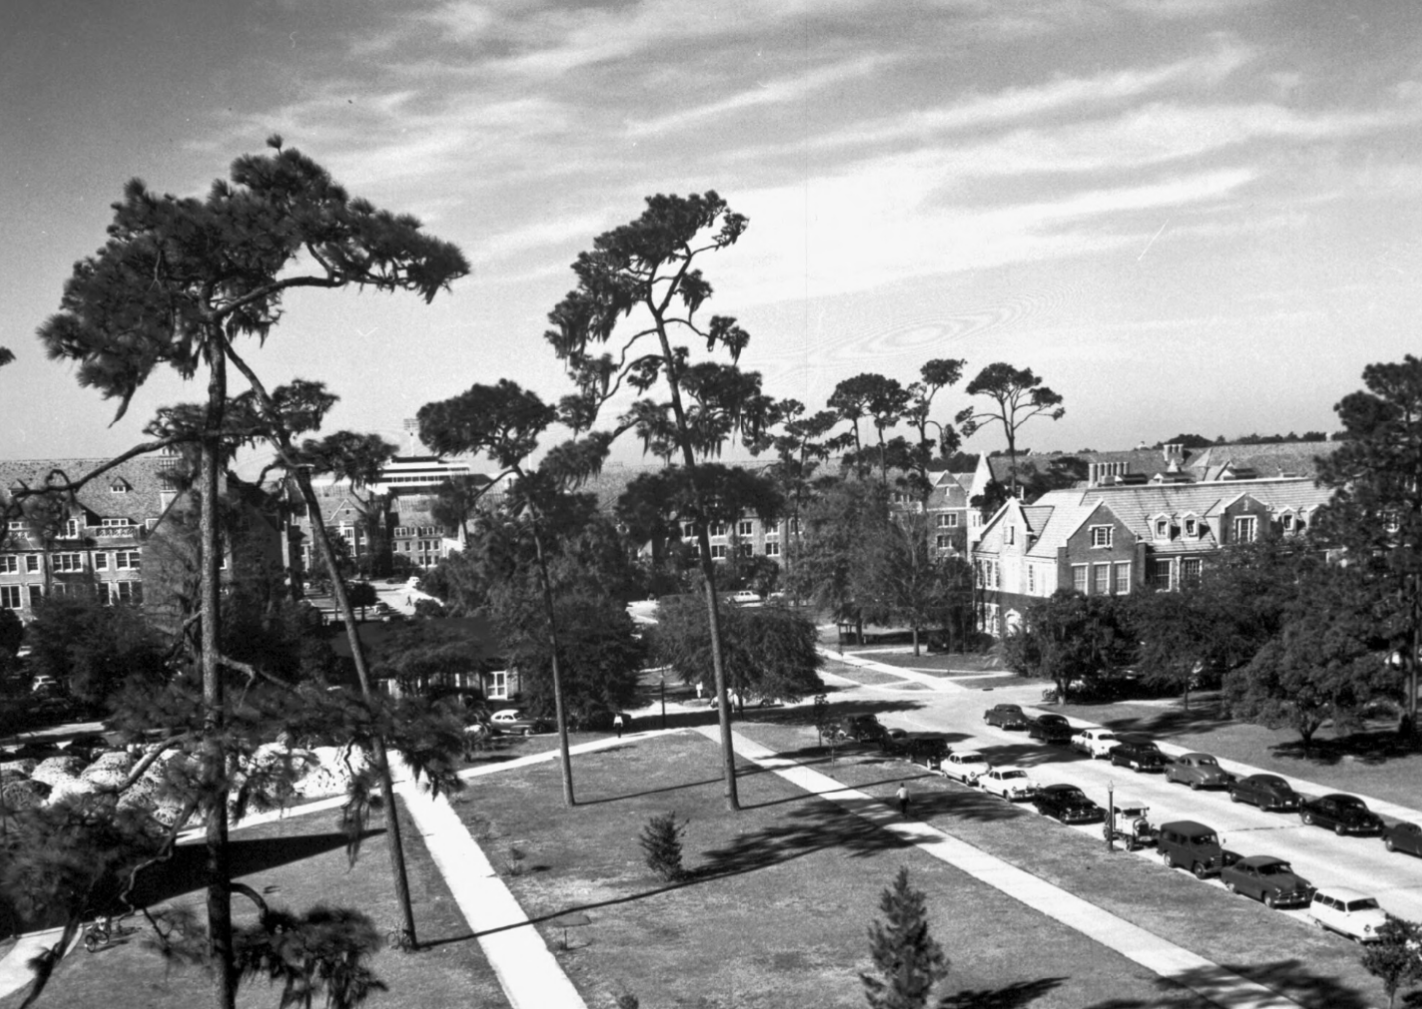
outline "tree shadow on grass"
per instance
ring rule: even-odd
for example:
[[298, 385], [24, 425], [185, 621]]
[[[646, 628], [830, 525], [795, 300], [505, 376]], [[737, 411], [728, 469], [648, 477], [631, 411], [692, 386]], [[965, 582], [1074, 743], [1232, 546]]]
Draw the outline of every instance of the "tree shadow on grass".
[[997, 989], [981, 989], [961, 991], [944, 997], [938, 1002], [938, 1009], [1021, 1009], [1040, 997], [1057, 988], [1067, 979], [1063, 977], [1049, 977], [1028, 981], [1017, 982]]
[[[1302, 1006], [1316, 1006], [1331, 1009], [1371, 1009], [1374, 999], [1334, 978], [1311, 973], [1300, 959], [1288, 959], [1265, 964], [1208, 966], [1191, 969], [1155, 979], [1156, 988], [1174, 991], [1182, 987], [1200, 994], [1203, 1000], [1220, 1001], [1243, 988], [1239, 978], [1246, 978]], [[1114, 998], [1091, 1004], [1085, 1009], [1149, 1009], [1180, 1004], [1177, 993], [1162, 998], [1142, 999]]]
[[[719, 775], [713, 778], [681, 783], [629, 793], [589, 799], [579, 797], [577, 805], [582, 806], [598, 805], [688, 789], [720, 784], [725, 780]], [[756, 775], [770, 773], [765, 769], [752, 764], [743, 765], [737, 764], [737, 779], [741, 780]]]

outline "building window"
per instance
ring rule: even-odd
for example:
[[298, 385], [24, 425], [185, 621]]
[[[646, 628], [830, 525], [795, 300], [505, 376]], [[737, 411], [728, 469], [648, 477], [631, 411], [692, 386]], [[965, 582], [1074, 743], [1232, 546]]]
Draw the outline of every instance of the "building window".
[[25, 555], [25, 570], [30, 573], [36, 573], [40, 571], [40, 555], [32, 553]]
[[959, 526], [959, 515], [955, 512], [951, 513], [941, 513], [936, 516], [937, 525], [941, 528], [945, 527], [950, 528], [955, 528]]
[[1172, 586], [1172, 562], [1168, 560], [1156, 560], [1152, 562], [1151, 575], [1151, 584], [1154, 589], [1161, 591], [1168, 591]]
[[1197, 521], [1193, 516], [1185, 519], [1183, 524], [1184, 536], [1191, 538], [1195, 538], [1198, 534], [1198, 525]]
[[1128, 594], [1130, 590], [1130, 563], [1115, 563], [1113, 567], [1113, 592], [1119, 595]]
[[494, 699], [508, 699], [508, 674], [506, 670], [500, 670], [489, 673], [489, 698]]
[[1284, 533], [1293, 533], [1296, 528], [1296, 518], [1294, 514], [1290, 513], [1286, 513], [1281, 516], [1280, 521], [1281, 528]]
[[743, 557], [749, 557], [753, 556], [753, 550], [754, 544], [746, 542], [741, 542], [737, 544], [737, 555]]
[[948, 535], [941, 534], [936, 536], [935, 543], [938, 550], [948, 550], [953, 548], [952, 537]]
[[1202, 561], [1198, 558], [1187, 558], [1181, 560], [1180, 587], [1196, 587], [1200, 584], [1202, 565]]
[[82, 526], [81, 520], [72, 518], [66, 521], [64, 528], [64, 536], [70, 538], [76, 537], [81, 534]]
[[708, 532], [711, 537], [725, 537], [727, 534], [727, 524], [718, 522], [710, 524]]
[[1008, 525], [1005, 530], [1005, 541], [1007, 545], [1015, 545], [1015, 534], [1016, 530], [1015, 526]]
[[1163, 540], [1169, 538], [1169, 532], [1170, 524], [1168, 519], [1162, 518], [1156, 520], [1155, 525], [1155, 538]]
[[76, 572], [85, 570], [82, 553], [55, 553], [52, 559], [52, 569], [57, 572]]
[[1252, 515], [1234, 517], [1232, 528], [1232, 541], [1237, 543], [1252, 542], [1256, 538], [1257, 518]]
[[2, 585], [0, 589], [0, 608], [15, 610], [21, 609], [21, 588], [17, 585]]
[[800, 520], [797, 518], [789, 519], [788, 528], [790, 535], [798, 535], [800, 531]]
[[120, 551], [115, 554], [115, 567], [119, 570], [137, 570], [141, 567], [140, 554], [138, 551]]
[[23, 520], [9, 520], [7, 523], [7, 530], [11, 533], [18, 533], [23, 534], [27, 533], [27, 523]]
[[1035, 565], [1030, 564], [1026, 566], [1027, 572], [1027, 588], [1028, 594], [1035, 595], [1037, 590], [1036, 581], [1036, 570]]
[[767, 541], [765, 544], [765, 552], [766, 556], [780, 556], [780, 543], [773, 541]]
[[19, 569], [19, 564], [18, 557], [11, 554], [0, 555], [0, 574], [9, 574], [18, 573]]
[[724, 560], [727, 556], [727, 546], [724, 544], [715, 544], [711, 546], [711, 555], [714, 560]]
[[1072, 565], [1073, 587], [1076, 592], [1083, 594], [1087, 593], [1088, 573], [1087, 565]]
[[106, 553], [95, 553], [93, 556], [93, 569], [96, 571], [108, 570], [109, 564], [108, 565], [109, 555]]
[[42, 602], [42, 590], [40, 585], [29, 585], [28, 590], [30, 606], [32, 610]]
[[1091, 548], [1110, 548], [1113, 543], [1113, 535], [1114, 527], [1109, 525], [1091, 526], [1089, 530]]
[[1110, 593], [1110, 585], [1111, 565], [1107, 564], [1093, 565], [1093, 582], [1092, 593], [1098, 595], [1105, 595]]
[[752, 520], [739, 520], [737, 524], [737, 534], [740, 536], [753, 536], [754, 528]]

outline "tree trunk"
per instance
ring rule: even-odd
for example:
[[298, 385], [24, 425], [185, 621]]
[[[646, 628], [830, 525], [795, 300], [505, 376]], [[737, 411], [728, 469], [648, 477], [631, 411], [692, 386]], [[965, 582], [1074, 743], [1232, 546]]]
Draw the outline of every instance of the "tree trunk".
[[219, 664], [220, 577], [219, 568], [221, 546], [217, 508], [222, 425], [226, 398], [225, 361], [219, 338], [210, 360], [207, 414], [200, 449], [200, 664], [202, 672], [204, 721], [202, 786], [208, 805], [205, 827], [206, 902], [216, 1001], [219, 1009], [235, 1009], [236, 987], [229, 884], [227, 786], [223, 676]]
[[912, 627], [913, 656], [920, 657], [919, 630], [917, 626]]
[[559, 658], [559, 642], [557, 633], [554, 600], [536, 515], [533, 519], [533, 535], [547, 623], [556, 718], [559, 736], [560, 757], [565, 805], [571, 808], [576, 805], [574, 790], [565, 705], [561, 685]]
[[[307, 470], [295, 466], [293, 473], [310, 515], [313, 541], [332, 581], [333, 595], [345, 627], [363, 697], [368, 706], [373, 703], [373, 693], [363, 648], [343, 580], [340, 576], [320, 507]], [[384, 738], [378, 734], [372, 734], [372, 753], [380, 783], [382, 798], [385, 807], [389, 836], [388, 847], [393, 880], [405, 935], [412, 949], [418, 945], [402, 842], [401, 829]]]

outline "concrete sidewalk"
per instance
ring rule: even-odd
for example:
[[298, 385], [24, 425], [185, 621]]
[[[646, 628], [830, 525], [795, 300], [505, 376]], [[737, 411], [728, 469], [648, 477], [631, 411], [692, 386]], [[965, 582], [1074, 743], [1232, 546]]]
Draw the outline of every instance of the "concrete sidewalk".
[[[811, 794], [824, 799], [914, 845], [920, 849], [1134, 961], [1162, 977], [1181, 983], [1222, 1009], [1298, 1009], [1300, 1004], [1168, 941], [1070, 893], [927, 824], [903, 819], [884, 802], [841, 783], [735, 733], [733, 737], [737, 754], [782, 777]], [[720, 739], [715, 726], [696, 729], [716, 743]]]

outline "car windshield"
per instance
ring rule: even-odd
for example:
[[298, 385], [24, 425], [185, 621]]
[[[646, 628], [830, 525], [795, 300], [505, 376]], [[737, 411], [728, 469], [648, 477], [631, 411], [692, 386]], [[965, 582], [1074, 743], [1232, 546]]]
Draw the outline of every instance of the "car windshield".
[[1336, 800], [1337, 804], [1340, 808], [1357, 811], [1366, 810], [1366, 806], [1361, 800], [1350, 797], [1342, 797]]
[[985, 758], [980, 754], [974, 753], [960, 754], [956, 759], [960, 763], [980, 763], [985, 762]]
[[1378, 901], [1370, 897], [1351, 901], [1345, 905], [1345, 909], [1350, 912], [1379, 909]]
[[1201, 834], [1192, 838], [1192, 843], [1198, 846], [1213, 845], [1218, 845], [1217, 837], [1213, 834]]
[[1098, 739], [1117, 739], [1118, 737], [1114, 733], [1108, 732], [1099, 732], [1094, 737]]
[[1262, 875], [1271, 875], [1292, 874], [1291, 866], [1288, 863], [1280, 862], [1269, 863], [1259, 866], [1258, 872]]
[[1001, 779], [1024, 778], [1027, 776], [1023, 770], [1008, 770], [999, 772], [998, 775]]
[[1218, 766], [1217, 761], [1212, 757], [1197, 757], [1194, 762], [1200, 766]]
[[1061, 798], [1071, 800], [1085, 799], [1084, 793], [1074, 787], [1057, 790], [1056, 794]]

